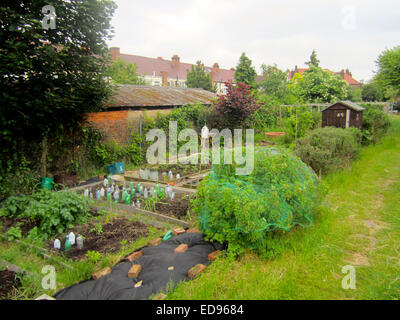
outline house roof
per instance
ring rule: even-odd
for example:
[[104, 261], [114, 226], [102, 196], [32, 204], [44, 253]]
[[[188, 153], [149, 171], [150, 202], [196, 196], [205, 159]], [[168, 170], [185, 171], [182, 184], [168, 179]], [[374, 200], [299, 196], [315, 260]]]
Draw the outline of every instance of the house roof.
[[147, 86], [125, 85], [119, 85], [114, 91], [115, 95], [111, 98], [111, 102], [106, 105], [110, 108], [117, 107], [143, 107], [166, 106], [180, 106], [193, 103], [211, 104], [216, 95], [213, 93], [202, 89], [167, 87]]
[[[328, 72], [332, 74], [335, 74], [340, 76], [350, 85], [356, 85], [360, 86], [363, 84], [362, 83], [352, 77], [352, 75], [347, 69], [346, 71], [342, 70], [338, 72], [335, 72], [325, 68], [323, 70]], [[292, 77], [293, 77], [295, 73], [300, 73], [302, 74], [308, 70], [310, 68], [295, 68], [295, 70], [291, 71], [288, 72], [289, 81]]]
[[337, 104], [341, 104], [347, 106], [347, 107], [352, 109], [356, 111], [361, 111], [365, 110], [365, 108], [351, 101], [345, 100], [347, 101], [339, 101], [332, 104], [323, 110], [321, 111], [324, 111], [328, 109]]
[[[196, 65], [179, 61], [179, 57], [176, 56], [178, 63], [174, 64], [173, 61], [164, 59], [160, 57], [158, 58], [152, 58], [135, 55], [121, 53], [119, 56], [121, 59], [128, 63], [135, 63], [138, 69], [138, 73], [142, 75], [155, 76], [162, 76], [161, 72], [166, 72], [168, 78], [171, 78], [179, 80], [186, 80], [187, 76], [187, 72], [191, 70], [191, 67]], [[234, 74], [234, 70], [223, 69], [219, 68], [215, 68], [204, 66], [206, 73], [212, 73], [213, 80], [219, 82], [226, 82], [233, 79]]]

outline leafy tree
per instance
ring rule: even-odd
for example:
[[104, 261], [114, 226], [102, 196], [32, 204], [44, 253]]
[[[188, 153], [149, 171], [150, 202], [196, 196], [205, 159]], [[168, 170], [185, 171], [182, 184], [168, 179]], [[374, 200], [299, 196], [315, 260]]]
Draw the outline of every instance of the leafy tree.
[[114, 83], [119, 84], [145, 85], [145, 82], [142, 76], [138, 74], [136, 64], [132, 63], [127, 63], [119, 57], [112, 65], [109, 72], [112, 79]]
[[311, 65], [309, 69], [305, 72], [303, 77], [296, 83], [296, 91], [304, 102], [325, 102], [329, 103], [338, 100], [346, 99], [347, 95], [347, 83], [338, 76], [329, 72], [325, 71], [321, 68]]
[[354, 102], [358, 102], [362, 101], [362, 95], [361, 97], [362, 89], [358, 88], [355, 88], [349, 85], [347, 87], [347, 100], [353, 101]]
[[206, 74], [204, 67], [201, 62], [202, 61], [197, 61], [196, 66], [192, 65], [191, 70], [187, 72], [187, 78], [186, 83], [187, 87], [192, 88], [201, 88], [205, 90], [215, 92], [215, 88], [213, 88], [211, 78], [209, 74]]
[[319, 67], [319, 65], [320, 61], [317, 58], [316, 50], [314, 49], [312, 52], [312, 53], [310, 57], [310, 61], [306, 62], [305, 64], [309, 66], [309, 67], [313, 66], [315, 67]]
[[268, 95], [273, 95], [279, 99], [283, 99], [287, 93], [288, 89], [287, 86], [288, 82], [286, 73], [278, 69], [276, 65], [270, 66], [272, 65], [266, 66], [264, 63], [261, 67], [263, 71], [264, 78], [260, 85], [260, 88], [262, 92]]
[[385, 97], [385, 88], [376, 80], [376, 76], [368, 83], [363, 85], [361, 93], [363, 102], [364, 101], [382, 101], [386, 100]]
[[241, 127], [249, 116], [260, 107], [252, 93], [251, 89], [246, 83], [238, 83], [234, 85], [230, 82], [226, 82], [226, 95], [220, 95], [214, 107], [214, 114], [220, 127], [237, 128]]
[[400, 93], [400, 45], [391, 49], [385, 50], [378, 58], [377, 62], [378, 66], [377, 79], [384, 87], [389, 87], [394, 90], [395, 93], [398, 94]]
[[237, 84], [238, 83], [244, 83], [251, 87], [252, 89], [256, 88], [256, 84], [255, 80], [256, 74], [257, 76], [256, 71], [254, 67], [252, 67], [252, 61], [246, 56], [244, 52], [243, 52], [240, 58], [234, 74], [234, 78]]
[[[62, 133], [63, 128], [80, 125], [83, 113], [99, 111], [110, 92], [109, 84], [103, 79], [109, 57], [106, 41], [111, 35], [111, 18], [116, 6], [112, 0], [76, 0], [72, 1], [50, 0], [5, 0], [0, 8], [0, 79], [0, 102], [1, 114], [0, 123], [1, 127], [0, 144], [3, 146], [0, 167], [6, 166], [6, 159], [17, 151], [21, 152], [21, 142], [28, 146], [35, 146], [35, 142], [39, 141], [50, 134], [56, 136]], [[46, 5], [53, 5], [56, 14], [55, 29], [45, 29], [41, 22], [44, 17], [41, 9]]]

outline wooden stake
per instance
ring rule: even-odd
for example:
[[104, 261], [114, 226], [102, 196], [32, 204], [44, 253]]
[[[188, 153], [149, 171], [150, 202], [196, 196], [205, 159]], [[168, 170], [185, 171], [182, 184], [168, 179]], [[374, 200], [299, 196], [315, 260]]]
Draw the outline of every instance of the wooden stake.
[[47, 161], [48, 145], [47, 136], [45, 136], [42, 141], [42, 148], [41, 165], [41, 175], [42, 177], [46, 177], [47, 171]]

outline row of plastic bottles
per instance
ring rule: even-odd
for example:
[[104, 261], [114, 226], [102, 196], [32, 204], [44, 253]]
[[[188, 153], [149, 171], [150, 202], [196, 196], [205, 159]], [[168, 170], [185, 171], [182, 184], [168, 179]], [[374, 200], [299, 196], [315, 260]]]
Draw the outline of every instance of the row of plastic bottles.
[[[136, 205], [140, 207], [140, 202], [138, 198], [142, 196], [145, 200], [150, 197], [156, 197], [163, 198], [163, 194], [166, 192], [167, 196], [173, 201], [175, 194], [169, 184], [165, 189], [157, 184], [149, 189], [146, 187], [144, 187], [138, 182], [135, 189], [133, 182], [129, 182], [129, 187], [127, 188], [125, 182], [121, 191], [117, 184], [116, 186], [113, 182], [110, 183], [108, 179], [104, 179], [103, 186], [94, 193], [93, 194], [92, 188], [86, 188], [84, 191], [84, 195], [91, 198], [95, 196], [97, 200], [106, 199], [109, 201], [119, 202], [120, 196], [121, 194], [121, 201], [130, 206], [132, 199], [133, 201], [136, 196]], [[132, 203], [134, 207], [135, 202]]]
[[[151, 171], [148, 169], [140, 169], [139, 172], [139, 177], [143, 179], [158, 180], [158, 171]], [[168, 179], [173, 181], [174, 175], [170, 169], [169, 172], [162, 172], [163, 180], [168, 174]], [[176, 179], [179, 179], [180, 177], [180, 173], [176, 174]]]
[[[83, 240], [82, 236], [78, 234], [77, 238], [73, 232], [70, 232], [67, 236], [65, 242], [65, 246], [64, 244], [65, 251], [69, 251], [74, 244], [76, 243], [78, 251], [83, 249]], [[60, 250], [61, 248], [61, 243], [59, 239], [55, 239], [54, 244], [53, 244], [55, 249]]]

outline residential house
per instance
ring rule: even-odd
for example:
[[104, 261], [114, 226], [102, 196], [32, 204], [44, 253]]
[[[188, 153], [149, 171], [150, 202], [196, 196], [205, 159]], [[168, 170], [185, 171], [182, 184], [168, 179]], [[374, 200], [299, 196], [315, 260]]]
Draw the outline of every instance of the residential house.
[[[186, 63], [180, 61], [180, 57], [176, 54], [172, 56], [171, 60], [168, 60], [161, 57], [152, 58], [129, 54], [120, 53], [120, 48], [116, 47], [109, 48], [113, 62], [119, 58], [128, 63], [135, 63], [138, 69], [138, 73], [143, 76], [147, 84], [153, 86], [186, 87], [187, 72], [190, 71], [194, 64]], [[234, 82], [235, 68], [227, 69], [220, 68], [217, 62], [212, 65], [212, 67], [204, 66], [206, 73], [210, 75], [213, 86], [215, 85], [218, 94], [222, 94], [226, 92], [226, 87], [223, 83], [230, 81]], [[262, 76], [257, 76], [256, 82], [262, 81]]]
[[[348, 83], [351, 87], [356, 88], [360, 88], [362, 87], [362, 83], [357, 80], [353, 77], [351, 72], [347, 68], [346, 70], [342, 69], [342, 70], [338, 72], [334, 72], [328, 69], [324, 69], [325, 71], [338, 75]], [[289, 70], [287, 71], [288, 77], [289, 80], [293, 78], [296, 73], [298, 73], [302, 74], [308, 70], [308, 68], [298, 68], [297, 65], [296, 65], [294, 70], [290, 71]]]

